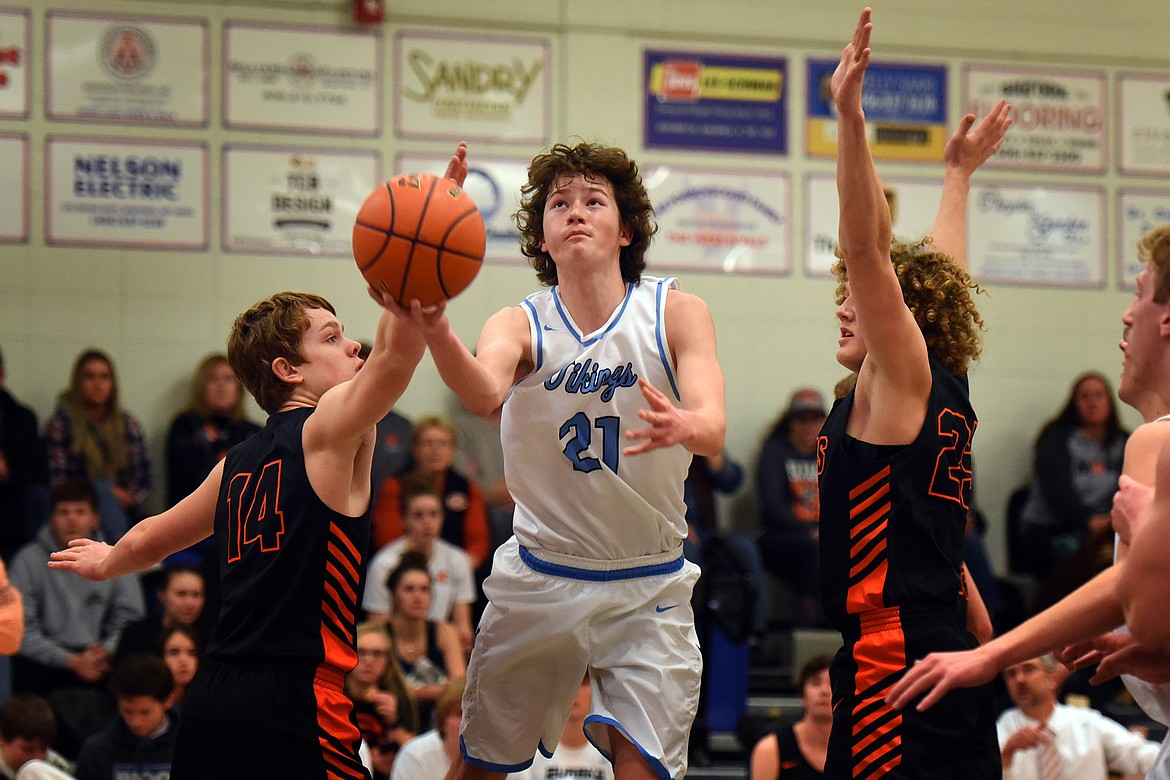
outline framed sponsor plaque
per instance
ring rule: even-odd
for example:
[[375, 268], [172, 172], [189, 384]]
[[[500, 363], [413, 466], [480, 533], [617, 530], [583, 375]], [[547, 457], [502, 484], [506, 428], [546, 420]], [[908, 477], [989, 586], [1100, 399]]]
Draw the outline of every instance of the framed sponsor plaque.
[[551, 122], [551, 44], [547, 39], [479, 35], [475, 36], [404, 30], [395, 37], [394, 97], [396, 132], [402, 138], [504, 141], [528, 144], [544, 144], [549, 137]]
[[[484, 221], [487, 240], [484, 261], [518, 265], [527, 264], [527, 259], [519, 251], [520, 234], [511, 216], [520, 208], [520, 188], [527, 180], [528, 160], [484, 157], [476, 155], [471, 161], [463, 188], [475, 203]], [[450, 158], [431, 155], [403, 154], [397, 157], [395, 173], [430, 173], [440, 176], [444, 173]]]
[[[947, 106], [948, 102], [946, 66], [905, 63], [871, 63], [867, 70], [862, 101], [866, 117], [866, 130], [871, 151], [875, 159], [927, 162], [941, 161], [948, 134]], [[835, 158], [837, 151], [836, 111], [829, 86], [831, 77], [840, 61], [836, 59], [812, 59], [807, 64], [807, 88], [806, 146], [809, 156]]]
[[46, 115], [53, 120], [185, 126], [206, 126], [208, 119], [208, 25], [207, 20], [136, 16], [132, 17], [86, 15], [52, 11], [46, 13]]
[[335, 28], [279, 26], [229, 20], [223, 27], [223, 115], [226, 128], [253, 130], [289, 130], [310, 133], [336, 133], [373, 137], [380, 133], [382, 116], [382, 38], [375, 30], [340, 30]]
[[647, 255], [648, 266], [657, 269], [695, 270], [722, 273], [788, 274], [791, 270], [791, 188], [789, 175], [777, 172], [721, 171], [660, 166], [644, 170], [643, 181], [653, 203], [659, 230]]
[[48, 244], [163, 249], [205, 249], [208, 245], [208, 150], [206, 144], [192, 142], [126, 141], [73, 137], [48, 137], [45, 148], [45, 200], [46, 240]]
[[[839, 204], [835, 174], [807, 174], [804, 180], [805, 195], [804, 210], [806, 227], [804, 253], [806, 274], [815, 277], [828, 277], [836, 260], [835, 252], [838, 244], [839, 218]], [[890, 207], [894, 237], [901, 241], [916, 242], [930, 233], [942, 190], [941, 183], [935, 180], [897, 177], [885, 177], [882, 181]]]
[[787, 63], [786, 59], [671, 51], [644, 51], [644, 136], [646, 148], [677, 148], [709, 151], [787, 153]]
[[381, 179], [381, 161], [378, 152], [293, 148], [226, 146], [222, 153], [222, 244], [225, 252], [263, 254], [315, 255], [351, 257], [351, 237], [354, 221], [363, 202]]
[[1012, 103], [1013, 125], [1006, 135], [1000, 150], [984, 165], [989, 168], [1005, 168], [1062, 172], [1103, 173], [1107, 168], [1108, 150], [1106, 80], [1103, 72], [1080, 72], [969, 65], [964, 74], [964, 110], [982, 118], [1001, 97]]
[[1170, 74], [1140, 74], [1128, 73], [1117, 76], [1117, 108], [1116, 112], [1118, 159], [1118, 168], [1122, 174], [1132, 175], [1170, 176]]
[[25, 9], [17, 9], [0, 6], [0, 118], [26, 118], [29, 113], [29, 69], [28, 65], [30, 34], [30, 12]]
[[29, 189], [29, 144], [28, 137], [24, 135], [13, 135], [0, 133], [0, 191], [8, 194], [9, 207], [0, 210], [0, 243], [23, 243], [28, 241], [29, 209], [28, 201]]
[[1003, 183], [973, 185], [968, 200], [969, 266], [973, 277], [981, 282], [1060, 287], [1103, 287], [1105, 283], [1105, 195], [1103, 187], [1079, 186], [1029, 186]]
[[1170, 223], [1170, 189], [1149, 189], [1125, 188], [1117, 192], [1117, 244], [1116, 249], [1118, 285], [1126, 289], [1136, 289], [1136, 277], [1144, 267], [1138, 258], [1137, 245], [1142, 236], [1156, 226]]

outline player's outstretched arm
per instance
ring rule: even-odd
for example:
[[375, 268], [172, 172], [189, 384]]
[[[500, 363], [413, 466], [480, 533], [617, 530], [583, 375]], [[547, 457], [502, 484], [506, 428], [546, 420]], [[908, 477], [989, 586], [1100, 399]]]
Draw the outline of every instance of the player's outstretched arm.
[[173, 507], [158, 515], [146, 518], [131, 528], [114, 546], [88, 539], [73, 539], [65, 549], [50, 554], [49, 568], [74, 572], [89, 580], [104, 580], [140, 571], [163, 560], [167, 556], [207, 538], [213, 532], [215, 511], [223, 470], [222, 459], [197, 489]]
[[1115, 595], [1117, 567], [1111, 567], [1056, 604], [1003, 635], [974, 650], [949, 653], [933, 653], [913, 664], [900, 681], [893, 686], [886, 698], [891, 705], [900, 709], [923, 697], [917, 705], [918, 710], [928, 709], [950, 690], [961, 687], [971, 687], [988, 682], [1008, 666], [1039, 656], [1056, 648], [1093, 638], [1122, 623], [1121, 608]]
[[962, 267], [967, 267], [967, 221], [966, 208], [971, 176], [984, 162], [997, 152], [1012, 121], [1010, 116], [1011, 106], [1004, 100], [999, 100], [973, 129], [976, 116], [968, 113], [961, 121], [958, 128], [948, 141], [944, 151], [945, 170], [939, 208], [931, 233], [935, 248], [949, 255]]
[[698, 297], [675, 290], [669, 290], [665, 308], [665, 320], [667, 339], [677, 372], [676, 379], [681, 406], [675, 406], [664, 392], [641, 379], [638, 383], [649, 406], [638, 414], [647, 426], [627, 431], [626, 436], [633, 444], [623, 449], [623, 454], [632, 455], [678, 444], [695, 454], [713, 457], [723, 452], [726, 432], [725, 392], [723, 374], [717, 358], [714, 324], [706, 304]]

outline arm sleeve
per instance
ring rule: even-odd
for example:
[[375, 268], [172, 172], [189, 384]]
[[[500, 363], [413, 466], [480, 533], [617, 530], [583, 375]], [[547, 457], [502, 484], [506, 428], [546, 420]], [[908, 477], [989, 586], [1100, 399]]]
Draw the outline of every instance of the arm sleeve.
[[47, 421], [44, 436], [44, 446], [47, 458], [48, 474], [50, 485], [58, 485], [73, 476], [72, 457], [72, 431], [71, 420], [60, 410]]
[[775, 440], [768, 440], [762, 449], [757, 466], [757, 485], [761, 530], [766, 531], [792, 532], [801, 529], [803, 525], [792, 510], [792, 497], [786, 465], [786, 457], [783, 446]]
[[136, 507], [141, 507], [147, 500], [153, 484], [151, 467], [145, 438], [142, 427], [138, 420], [129, 414], [125, 414], [125, 431], [127, 454], [127, 466], [120, 476], [119, 482], [133, 496]]
[[1134, 774], [1144, 776], [1152, 767], [1159, 751], [1160, 745], [1143, 737], [1139, 734], [1130, 731], [1121, 724], [1095, 712], [1099, 720], [1098, 730], [1108, 767], [1112, 772], [1128, 775]]
[[[44, 580], [40, 576], [39, 566], [45, 566], [45, 559], [36, 559], [35, 556], [19, 555], [12, 562], [10, 574], [10, 583], [22, 593], [24, 632], [19, 651], [25, 657], [44, 665], [62, 669], [67, 666], [70, 652], [54, 641], [45, 631], [41, 622], [38, 607], [43, 589], [37, 586]], [[35, 566], [39, 567], [36, 572], [31, 569]]]
[[720, 492], [726, 495], [734, 493], [742, 487], [745, 476], [745, 469], [724, 450], [724, 460], [723, 467], [717, 471], [710, 472], [710, 480], [713, 487]]

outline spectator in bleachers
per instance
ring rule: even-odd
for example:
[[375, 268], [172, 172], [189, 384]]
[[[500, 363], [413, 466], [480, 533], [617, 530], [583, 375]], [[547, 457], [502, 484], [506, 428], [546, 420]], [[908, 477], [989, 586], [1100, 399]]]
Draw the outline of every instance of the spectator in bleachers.
[[[116, 648], [113, 660], [114, 664], [130, 654], [156, 652], [160, 635], [165, 629], [182, 624], [194, 626], [206, 616], [205, 603], [204, 578], [198, 570], [188, 564], [167, 564], [162, 573], [157, 595], [161, 609], [127, 625]], [[200, 626], [206, 626], [205, 620]]]
[[816, 626], [825, 623], [819, 592], [821, 588], [818, 545], [820, 503], [818, 490], [816, 444], [819, 431], [827, 415], [823, 396], [813, 388], [801, 388], [794, 393], [787, 407], [765, 438], [757, 466], [757, 485], [761, 533], [758, 542], [764, 566], [792, 590], [795, 622], [797, 626]]
[[[376, 438], [371, 467], [371, 500], [369, 510], [371, 517], [376, 508], [381, 488], [387, 479], [397, 475], [408, 467], [410, 459], [410, 444], [413, 426], [410, 420], [393, 409], [376, 424]], [[359, 356], [364, 360], [368, 358], [372, 346], [366, 342], [360, 342]]]
[[0, 707], [0, 778], [15, 780], [18, 772], [21, 780], [69, 780], [74, 766], [52, 748], [57, 736], [57, 722], [51, 706], [43, 697], [29, 692], [8, 698]]
[[441, 691], [436, 706], [436, 724], [434, 728], [417, 736], [406, 743], [396, 759], [390, 776], [391, 780], [443, 780], [460, 749], [460, 730], [462, 715], [462, 699], [466, 680], [460, 677], [448, 681]]
[[6, 373], [3, 353], [0, 351], [0, 560], [7, 562], [19, 547], [29, 541], [39, 522], [43, 520], [43, 509], [38, 513], [31, 502], [30, 490], [36, 485], [47, 486], [48, 478], [46, 454], [38, 432], [38, 424], [34, 412], [16, 399], [6, 388]]
[[113, 543], [142, 516], [143, 506], [152, 488], [152, 473], [143, 428], [139, 420], [121, 408], [113, 362], [104, 352], [88, 348], [80, 354], [74, 364], [68, 388], [61, 393], [57, 409], [46, 425], [44, 434], [48, 460], [50, 484], [55, 486], [71, 479], [86, 479], [92, 483], [97, 496], [97, 506], [106, 540]]
[[51, 570], [47, 565], [51, 552], [64, 548], [71, 539], [94, 536], [99, 523], [94, 492], [88, 481], [67, 480], [53, 488], [50, 521], [34, 539], [14, 556], [10, 574], [12, 584], [21, 592], [24, 602], [25, 631], [19, 654], [14, 659], [14, 689], [48, 695], [58, 687], [96, 687], [110, 672], [110, 660], [126, 625], [144, 615], [143, 598], [137, 577], [130, 575], [92, 583], [65, 571]]
[[354, 711], [362, 738], [369, 747], [370, 768], [376, 780], [383, 780], [388, 776], [399, 748], [419, 732], [418, 708], [410, 692], [402, 672], [394, 658], [392, 639], [385, 625], [374, 621], [357, 624], [356, 637], [357, 666], [346, 676], [345, 686], [347, 694], [354, 703]]
[[194, 627], [188, 624], [178, 623], [162, 630], [157, 640], [156, 652], [160, 655], [170, 671], [174, 682], [174, 690], [169, 707], [177, 713], [181, 711], [181, 706], [187, 690], [202, 660], [203, 643], [200, 635]]
[[816, 655], [804, 663], [799, 676], [799, 687], [803, 712], [802, 717], [794, 723], [781, 720], [772, 732], [760, 739], [752, 749], [750, 757], [750, 780], [782, 780], [786, 778], [821, 778], [823, 774], [832, 722], [832, 694], [829, 676], [829, 668], [832, 662], [832, 655]]

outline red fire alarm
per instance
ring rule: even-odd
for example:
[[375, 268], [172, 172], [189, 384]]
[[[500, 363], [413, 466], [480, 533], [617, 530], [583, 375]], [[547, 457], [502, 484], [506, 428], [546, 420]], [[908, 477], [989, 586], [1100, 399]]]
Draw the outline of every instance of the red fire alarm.
[[382, 23], [385, 18], [385, 0], [352, 0], [352, 4], [353, 18], [356, 23], [363, 24], [375, 24]]

